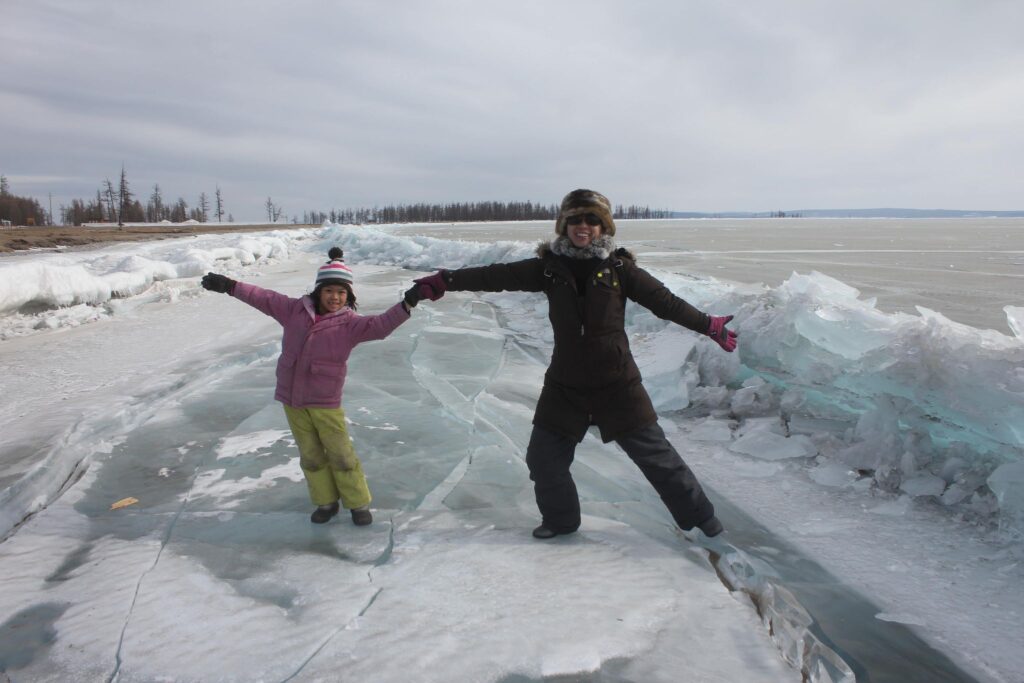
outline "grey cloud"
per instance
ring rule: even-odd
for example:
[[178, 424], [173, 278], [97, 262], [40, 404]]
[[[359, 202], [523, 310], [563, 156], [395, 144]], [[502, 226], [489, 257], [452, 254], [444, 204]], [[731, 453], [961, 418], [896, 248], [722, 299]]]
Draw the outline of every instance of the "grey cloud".
[[281, 197], [286, 212], [399, 202], [492, 199], [556, 200], [573, 186], [594, 185], [619, 202], [698, 210], [900, 205], [1019, 209], [1015, 183], [1024, 137], [1014, 119], [1024, 103], [1024, 52], [1014, 28], [1024, 24], [1024, 5], [1007, 1], [817, 3], [799, 0], [734, 3], [676, 1], [520, 3], [500, 7], [468, 2], [419, 3], [219, 2], [90, 3], [8, 0], [0, 34], [9, 67], [0, 74], [0, 137], [5, 140], [0, 172], [23, 181], [20, 193], [66, 198], [87, 196], [125, 163], [137, 192], [157, 181], [167, 193], [190, 201], [220, 183], [237, 218], [258, 218], [267, 195]]

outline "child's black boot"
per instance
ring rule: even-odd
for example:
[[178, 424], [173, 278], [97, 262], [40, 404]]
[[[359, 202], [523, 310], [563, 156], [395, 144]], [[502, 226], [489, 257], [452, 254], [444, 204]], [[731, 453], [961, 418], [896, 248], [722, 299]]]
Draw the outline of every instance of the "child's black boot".
[[339, 510], [339, 505], [337, 501], [329, 505], [318, 506], [311, 516], [311, 522], [317, 524], [322, 524], [327, 522], [337, 514]]
[[373, 518], [368, 506], [364, 506], [359, 508], [355, 508], [351, 510], [351, 515], [353, 523], [358, 526], [362, 526], [371, 525]]

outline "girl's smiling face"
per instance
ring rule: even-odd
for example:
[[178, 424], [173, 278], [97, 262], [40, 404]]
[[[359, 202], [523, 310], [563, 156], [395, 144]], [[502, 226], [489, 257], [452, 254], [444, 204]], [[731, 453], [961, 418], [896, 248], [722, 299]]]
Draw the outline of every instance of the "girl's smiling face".
[[347, 304], [348, 298], [348, 289], [342, 285], [327, 285], [321, 288], [319, 300], [320, 308], [325, 314], [339, 311]]

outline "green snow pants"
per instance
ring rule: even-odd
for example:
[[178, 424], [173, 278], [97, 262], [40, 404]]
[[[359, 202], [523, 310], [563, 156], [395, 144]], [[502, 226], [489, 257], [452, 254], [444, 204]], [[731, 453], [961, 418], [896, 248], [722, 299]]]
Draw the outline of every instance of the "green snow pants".
[[328, 505], [340, 499], [346, 509], [363, 507], [370, 503], [371, 496], [361, 464], [356, 455], [347, 431], [344, 412], [341, 408], [296, 408], [285, 405], [284, 410], [300, 454], [300, 465], [305, 477], [312, 502], [317, 505]]

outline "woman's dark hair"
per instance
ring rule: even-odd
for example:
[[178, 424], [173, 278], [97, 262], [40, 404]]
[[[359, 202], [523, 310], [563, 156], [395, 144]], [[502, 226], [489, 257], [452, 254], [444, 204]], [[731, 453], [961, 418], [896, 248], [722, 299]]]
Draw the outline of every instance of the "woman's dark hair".
[[[343, 286], [347, 291], [346, 306], [351, 308], [357, 311], [357, 301], [353, 290], [350, 284], [345, 282], [339, 282], [335, 281], [327, 284]], [[323, 314], [320, 304], [320, 296], [322, 288], [328, 285], [319, 285], [312, 292], [307, 295], [312, 298], [316, 310], [318, 314]]]

